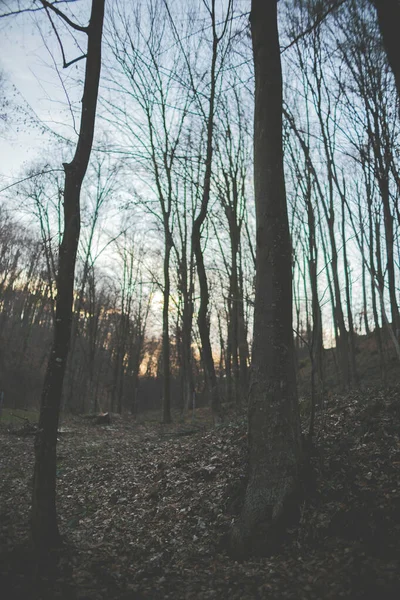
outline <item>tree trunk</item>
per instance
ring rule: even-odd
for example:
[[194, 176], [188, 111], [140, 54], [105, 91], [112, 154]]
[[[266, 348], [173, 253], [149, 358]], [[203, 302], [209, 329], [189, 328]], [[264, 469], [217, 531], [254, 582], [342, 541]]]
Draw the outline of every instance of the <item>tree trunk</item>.
[[240, 369], [240, 385], [242, 398], [247, 400], [248, 386], [248, 364], [249, 352], [247, 338], [247, 330], [245, 317], [243, 283], [243, 272], [240, 260], [239, 267], [239, 280], [240, 284], [239, 291], [239, 304], [238, 308], [239, 328], [239, 347]]
[[338, 262], [338, 258], [335, 235], [334, 224], [335, 219], [333, 206], [331, 207], [328, 222], [328, 227], [332, 253], [331, 258], [331, 266], [334, 294], [334, 316], [339, 332], [339, 336], [336, 341], [336, 349], [342, 377], [342, 383], [343, 389], [350, 385], [350, 380], [349, 360], [348, 351], [348, 335], [345, 323], [342, 305], [339, 277]]
[[84, 87], [79, 138], [72, 162], [64, 164], [65, 175], [64, 196], [64, 230], [59, 252], [56, 315], [54, 326], [54, 337], [43, 388], [39, 422], [39, 429], [35, 442], [35, 460], [32, 505], [32, 536], [36, 546], [45, 549], [57, 546], [60, 542], [56, 510], [56, 447], [60, 405], [71, 331], [72, 309], [75, 265], [80, 229], [80, 191], [87, 168], [92, 147], [101, 64], [101, 45], [105, 0], [93, 0], [90, 21], [87, 29], [88, 41]]
[[183, 384], [184, 410], [188, 411], [191, 407], [194, 389], [191, 355], [191, 335], [193, 315], [192, 286], [190, 283], [190, 290], [186, 289], [183, 293], [183, 301], [184, 303], [182, 321], [182, 356]]
[[378, 22], [384, 45], [387, 55], [389, 64], [393, 72], [396, 84], [397, 91], [400, 99], [400, 40], [399, 36], [400, 20], [400, 4], [399, 0], [372, 0], [377, 12]]
[[315, 373], [318, 377], [318, 385], [317, 396], [320, 402], [323, 394], [323, 351], [322, 318], [318, 292], [317, 250], [315, 220], [314, 212], [311, 200], [311, 177], [307, 189], [306, 201], [308, 224], [308, 245], [309, 259], [308, 264], [312, 301], [312, 337], [311, 342], [312, 348], [311, 352], [313, 384], [312, 389], [313, 393], [315, 389]]
[[200, 231], [196, 232], [194, 227], [193, 232], [195, 240], [194, 243], [194, 249], [200, 286], [200, 306], [197, 319], [201, 342], [201, 355], [203, 362], [207, 385], [210, 396], [211, 406], [214, 423], [216, 424], [222, 420], [220, 397], [211, 346], [210, 339], [210, 326], [208, 313], [209, 297], [208, 287], [206, 273], [203, 256], [200, 243]]
[[[365, 332], [367, 336], [370, 334], [370, 330], [368, 318], [367, 292], [366, 287], [366, 281], [365, 248], [365, 235], [362, 214], [361, 202], [358, 206], [358, 211], [360, 227], [360, 249], [362, 260], [362, 287], [363, 307], [362, 316], [364, 320], [364, 324]], [[361, 328], [361, 318], [360, 320], [360, 330]]]
[[238, 237], [236, 223], [230, 228], [231, 246], [231, 261], [230, 294], [230, 303], [231, 307], [230, 314], [231, 343], [234, 391], [234, 399], [236, 404], [241, 404], [239, 358], [238, 352], [239, 342], [239, 331], [238, 327], [239, 323], [239, 314], [238, 316], [239, 300], [238, 273], [237, 257], [238, 251]]
[[207, 143], [203, 191], [200, 211], [193, 224], [192, 237], [192, 246], [195, 257], [200, 289], [200, 305], [197, 319], [202, 348], [201, 353], [209, 392], [214, 423], [218, 423], [222, 418], [220, 397], [218, 387], [210, 340], [210, 327], [208, 311], [209, 301], [209, 294], [207, 278], [204, 262], [203, 251], [201, 247], [201, 232], [207, 213], [210, 195], [212, 168], [214, 121], [214, 111], [216, 87], [216, 70], [217, 52], [219, 40], [215, 33], [215, 15], [213, 11], [213, 49], [211, 71], [211, 85], [207, 126]]
[[171, 237], [167, 221], [164, 231], [165, 238], [164, 259], [164, 281], [163, 304], [163, 328], [162, 345], [163, 367], [163, 390], [162, 413], [162, 421], [165, 425], [171, 423], [170, 388], [170, 351], [169, 328], [169, 307], [170, 285], [170, 276], [169, 272], [170, 260], [170, 256], [172, 245]]
[[392, 327], [395, 335], [398, 336], [400, 332], [400, 318], [399, 309], [397, 301], [397, 293], [395, 277], [394, 246], [394, 229], [393, 224], [394, 218], [391, 211], [390, 204], [389, 182], [387, 172], [383, 173], [378, 173], [378, 180], [381, 196], [383, 209], [386, 253], [386, 270], [388, 274], [388, 283], [392, 322]]
[[374, 232], [373, 209], [373, 202], [371, 180], [371, 175], [365, 160], [362, 160], [362, 167], [365, 180], [368, 220], [368, 238], [366, 238], [367, 246], [369, 254], [369, 268], [370, 276], [371, 298], [374, 320], [375, 334], [380, 361], [380, 371], [383, 384], [386, 385], [386, 370], [381, 332], [376, 299], [376, 285], [377, 279], [375, 266], [374, 249]]
[[374, 225], [375, 233], [376, 269], [376, 283], [379, 294], [380, 305], [381, 321], [381, 325], [383, 329], [385, 322], [384, 298], [385, 288], [384, 275], [382, 262], [381, 239], [381, 226], [380, 221], [378, 215], [376, 215]]
[[345, 197], [343, 193], [341, 196], [342, 225], [341, 229], [343, 250], [343, 267], [345, 279], [345, 294], [347, 307], [348, 325], [348, 336], [351, 371], [351, 375], [354, 383], [358, 386], [358, 377], [356, 361], [355, 337], [353, 315], [351, 304], [351, 296], [349, 266], [348, 261], [345, 222]]
[[292, 323], [292, 256], [288, 222], [283, 165], [282, 132], [282, 81], [277, 20], [277, 0], [252, 0], [251, 21], [255, 75], [254, 172], [257, 233], [255, 309], [251, 382], [249, 397], [249, 478], [242, 515], [230, 534], [230, 551], [237, 556], [273, 550], [280, 541], [281, 527], [291, 511], [297, 489], [301, 454], [301, 436], [294, 365]]

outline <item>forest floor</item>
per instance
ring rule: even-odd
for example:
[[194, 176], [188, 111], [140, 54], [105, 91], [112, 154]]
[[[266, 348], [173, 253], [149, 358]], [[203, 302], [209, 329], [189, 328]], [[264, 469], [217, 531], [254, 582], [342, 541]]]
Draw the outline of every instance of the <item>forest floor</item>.
[[0, 428], [0, 593], [3, 600], [65, 599], [84, 600], [175, 599], [234, 599], [305, 600], [378, 598], [384, 600], [400, 598], [400, 386], [389, 391], [367, 390], [331, 397], [324, 411], [317, 417], [315, 454], [312, 461], [314, 483], [308, 490], [301, 508], [301, 519], [298, 527], [291, 529], [281, 550], [274, 556], [234, 562], [225, 552], [220, 540], [240, 511], [245, 485], [246, 461], [246, 418], [237, 417], [218, 429], [203, 425], [200, 410], [195, 423], [167, 425], [114, 418], [110, 426], [96, 427], [86, 420], [77, 418], [64, 422], [58, 445], [58, 513], [66, 547], [44, 560], [33, 554], [27, 540], [33, 466], [33, 437], [23, 435], [24, 430], [4, 423]]

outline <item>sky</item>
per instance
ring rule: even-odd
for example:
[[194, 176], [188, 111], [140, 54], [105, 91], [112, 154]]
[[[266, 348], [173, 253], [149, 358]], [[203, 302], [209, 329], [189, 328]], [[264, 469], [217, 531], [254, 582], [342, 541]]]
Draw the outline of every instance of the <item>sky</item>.
[[[62, 56], [58, 44], [45, 13], [41, 12], [34, 14], [25, 14], [0, 19], [0, 71], [3, 81], [0, 91], [0, 114], [6, 112], [7, 120], [2, 129], [0, 124], [0, 200], [10, 207], [19, 202], [18, 198], [13, 192], [12, 184], [21, 180], [32, 166], [45, 164], [46, 160], [62, 163], [66, 153], [70, 157], [74, 147], [56, 139], [58, 135], [64, 135], [69, 141], [75, 141], [77, 137], [74, 131], [74, 121], [68, 102], [74, 107], [74, 113], [78, 116], [83, 86], [82, 82], [85, 60], [62, 70]], [[61, 37], [66, 58], [70, 60], [82, 54], [69, 29], [57, 21], [57, 27]], [[103, 270], [117, 269], [114, 255], [108, 247], [106, 255], [102, 255], [98, 262]], [[0, 14], [14, 9], [15, 0], [0, 1]], [[111, 211], [107, 213], [108, 225], [113, 222], [118, 225], [121, 217]], [[158, 291], [154, 297], [155, 314], [161, 315], [160, 305], [161, 296]], [[86, 14], [74, 15], [75, 22], [84, 25], [88, 22]], [[82, 0], [75, 5], [83, 11], [90, 6], [89, 0]], [[86, 35], [78, 33], [78, 42], [85, 51]], [[1, 95], [8, 104], [8, 110], [2, 110]], [[97, 241], [100, 247], [105, 245], [104, 238]], [[110, 237], [111, 233], [102, 229], [103, 235]], [[153, 325], [158, 332], [158, 321]], [[59, 157], [57, 153], [57, 140], [59, 149]], [[26, 0], [25, 5], [30, 4], [30, 0]], [[79, 117], [76, 121], [79, 127]]]
[[[78, 102], [78, 95], [82, 91], [75, 78], [81, 74], [83, 61], [63, 71], [61, 53], [45, 13], [41, 12], [34, 14], [26, 14], [0, 19], [0, 71], [4, 77], [1, 94], [9, 105], [6, 124], [0, 132], [0, 189], [20, 177], [22, 172], [36, 160], [46, 160], [46, 153], [54, 139], [50, 132], [61, 133], [73, 139], [72, 120], [64, 87], [68, 91], [69, 99], [74, 103]], [[79, 52], [66, 28], [61, 25], [60, 30], [67, 59], [75, 57]], [[4, 10], [4, 5], [8, 9], [13, 2], [0, 0], [0, 15]]]
[[[61, 53], [45, 12], [20, 15], [16, 17], [0, 18], [0, 70], [4, 78], [4, 86], [0, 90], [0, 113], [3, 112], [1, 98], [2, 94], [10, 103], [7, 125], [0, 127], [0, 190], [19, 180], [27, 169], [36, 161], [44, 161], [48, 158], [50, 147], [53, 161], [60, 159], [61, 165], [61, 151], [66, 149], [67, 145], [61, 141], [59, 158], [55, 146], [56, 139], [49, 131], [64, 135], [71, 140], [77, 139], [72, 128], [73, 122], [69, 109], [68, 100], [79, 110], [82, 91], [81, 79], [84, 60], [63, 71]], [[80, 53], [68, 27], [64, 26], [57, 21], [57, 27], [62, 38], [67, 60], [73, 59]], [[90, 5], [89, 0], [81, 0], [61, 7], [67, 11], [87, 10]], [[7, 10], [13, 9], [18, 0], [0, 0], [0, 15]], [[88, 14], [74, 15], [74, 19], [82, 24], [86, 24]], [[83, 33], [77, 41], [84, 47], [86, 37]], [[29, 4], [32, 0], [21, 0], [21, 3]]]

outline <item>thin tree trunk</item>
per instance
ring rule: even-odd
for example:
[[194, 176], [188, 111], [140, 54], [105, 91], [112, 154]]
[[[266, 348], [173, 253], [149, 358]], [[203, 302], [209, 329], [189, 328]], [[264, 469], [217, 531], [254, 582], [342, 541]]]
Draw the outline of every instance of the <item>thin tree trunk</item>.
[[65, 176], [64, 199], [64, 230], [59, 252], [56, 313], [53, 344], [44, 381], [39, 421], [39, 428], [35, 443], [35, 460], [32, 505], [32, 537], [36, 546], [45, 549], [51, 548], [60, 544], [56, 510], [56, 447], [60, 405], [71, 331], [72, 309], [75, 266], [80, 229], [80, 191], [87, 168], [92, 148], [101, 64], [101, 45], [105, 0], [93, 0], [90, 21], [87, 29], [88, 41], [84, 87], [79, 137], [73, 161], [64, 164]]
[[385, 322], [385, 315], [383, 306], [384, 300], [384, 289], [385, 289], [383, 268], [382, 263], [381, 240], [380, 222], [378, 216], [376, 216], [375, 221], [375, 235], [376, 245], [375, 249], [376, 257], [376, 282], [378, 287], [380, 303], [381, 311], [381, 325], [383, 329]]
[[374, 227], [372, 211], [372, 200], [369, 186], [367, 186], [367, 200], [368, 212], [369, 248], [370, 273], [371, 281], [371, 296], [375, 329], [375, 334], [380, 361], [380, 366], [381, 378], [385, 386], [386, 384], [386, 369], [382, 338], [376, 299], [376, 274], [374, 254]]
[[345, 292], [347, 308], [348, 322], [348, 326], [349, 330], [348, 334], [350, 355], [351, 373], [354, 383], [358, 385], [358, 378], [356, 362], [355, 345], [355, 338], [353, 316], [351, 305], [351, 300], [350, 279], [347, 252], [347, 247], [345, 225], [345, 196], [343, 193], [341, 196], [342, 222], [342, 228], [343, 260], [343, 264], [345, 279]]
[[170, 280], [169, 267], [172, 244], [170, 236], [169, 226], [167, 222], [164, 233], [165, 237], [164, 262], [164, 282], [163, 305], [163, 330], [162, 345], [163, 367], [163, 383], [162, 420], [164, 424], [168, 424], [172, 421], [171, 417], [170, 394], [170, 351], [169, 328], [169, 307], [170, 285]]
[[201, 232], [207, 213], [210, 195], [213, 149], [214, 113], [216, 86], [216, 68], [218, 41], [215, 30], [215, 15], [213, 11], [213, 47], [211, 71], [211, 85], [207, 126], [207, 142], [202, 200], [200, 211], [193, 224], [192, 237], [192, 246], [195, 257], [200, 289], [200, 306], [197, 319], [201, 342], [201, 354], [204, 364], [208, 388], [211, 398], [211, 406], [214, 422], [219, 423], [222, 417], [220, 397], [210, 341], [210, 325], [208, 312], [209, 300], [209, 294], [208, 285], [201, 242]]
[[322, 399], [323, 387], [323, 347], [322, 324], [322, 318], [318, 292], [317, 265], [317, 249], [316, 240], [315, 217], [311, 199], [311, 181], [307, 187], [307, 195], [306, 200], [308, 223], [308, 235], [309, 257], [308, 265], [311, 289], [312, 303], [312, 338], [311, 342], [312, 346], [312, 374], [313, 378], [312, 385], [312, 390], [315, 385], [315, 373], [317, 373], [318, 379], [318, 386], [317, 397]]
[[239, 328], [239, 347], [240, 369], [240, 380], [241, 394], [243, 399], [247, 399], [248, 387], [248, 366], [249, 352], [247, 338], [247, 330], [245, 316], [244, 306], [243, 273], [241, 259], [239, 262], [239, 304], [238, 308]]
[[[366, 286], [366, 277], [365, 254], [365, 243], [364, 236], [365, 236], [361, 204], [360, 202], [358, 206], [358, 211], [360, 227], [360, 249], [362, 260], [362, 285], [363, 307], [363, 314], [365, 331], [366, 335], [370, 335], [370, 329], [368, 319], [367, 293]], [[361, 322], [360, 327], [361, 329]]]

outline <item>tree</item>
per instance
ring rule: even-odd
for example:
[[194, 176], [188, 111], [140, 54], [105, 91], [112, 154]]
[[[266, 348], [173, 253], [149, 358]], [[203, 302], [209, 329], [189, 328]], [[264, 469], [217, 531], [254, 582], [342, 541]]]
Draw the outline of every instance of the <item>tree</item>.
[[[199, 192], [198, 184], [201, 167], [200, 161], [192, 160], [192, 142], [190, 128], [189, 130], [184, 148], [183, 160], [181, 160], [181, 175], [182, 179], [180, 209], [176, 211], [176, 222], [177, 240], [174, 246], [177, 268], [178, 308], [179, 323], [177, 327], [177, 341], [180, 370], [182, 402], [183, 411], [189, 410], [193, 405], [193, 399], [195, 391], [195, 384], [193, 375], [192, 346], [192, 336], [194, 305], [194, 291], [195, 281], [193, 249], [191, 243], [191, 234], [195, 209], [198, 200]], [[201, 137], [200, 138], [200, 151], [201, 155]]]
[[254, 163], [254, 176], [256, 211], [256, 280], [253, 348], [249, 402], [249, 478], [242, 513], [230, 536], [230, 549], [234, 555], [243, 555], [250, 552], [271, 550], [279, 541], [280, 529], [288, 513], [297, 489], [301, 451], [301, 437], [294, 364], [292, 326], [292, 256], [288, 222], [283, 165], [282, 130], [282, 80], [277, 19], [277, 4], [275, 0], [253, 0], [250, 16], [255, 74]]
[[[308, 271], [311, 293], [312, 332], [309, 336], [309, 347], [311, 363], [311, 374], [312, 384], [311, 388], [312, 404], [312, 411], [315, 406], [315, 386], [321, 399], [323, 388], [323, 345], [322, 316], [318, 288], [318, 260], [319, 256], [317, 235], [315, 203], [313, 199], [313, 187], [320, 189], [315, 168], [310, 155], [310, 131], [306, 131], [306, 139], [304, 139], [300, 131], [296, 126], [294, 118], [288, 108], [284, 108], [283, 113], [287, 123], [299, 142], [300, 148], [296, 154], [294, 150], [294, 140], [288, 143], [288, 151], [291, 161], [288, 170], [296, 177], [295, 181], [296, 191], [298, 188], [303, 199], [306, 217], [297, 217], [308, 225], [302, 225], [306, 239], [302, 253], [307, 257], [308, 265]], [[305, 283], [306, 275], [306, 268], [302, 277]], [[311, 418], [310, 428], [312, 432], [313, 423]], [[304, 155], [302, 160], [300, 149]], [[307, 321], [307, 330], [310, 328]], [[304, 282], [306, 295], [306, 285]]]
[[[163, 233], [163, 275], [162, 356], [163, 388], [163, 423], [171, 423], [170, 331], [171, 283], [171, 254], [174, 249], [174, 225], [178, 204], [177, 165], [191, 101], [190, 93], [177, 83], [185, 67], [183, 59], [168, 35], [168, 15], [162, 1], [148, 1], [131, 12], [128, 7], [125, 14], [117, 5], [116, 10], [117, 19], [113, 25], [110, 47], [116, 63], [111, 100], [107, 103], [112, 112], [111, 122], [129, 139], [131, 146], [122, 150], [130, 160], [135, 161], [135, 168], [143, 167], [150, 176], [146, 192], [144, 201], [147, 211], [154, 216]], [[143, 21], [151, 31], [151, 36], [144, 35]]]
[[206, 144], [204, 176], [200, 209], [193, 223], [192, 236], [192, 245], [195, 257], [200, 291], [200, 303], [197, 320], [201, 342], [201, 355], [205, 370], [207, 382], [211, 399], [211, 405], [214, 422], [218, 423], [222, 418], [220, 397], [212, 352], [210, 337], [209, 294], [209, 289], [204, 261], [204, 252], [202, 248], [202, 231], [207, 215], [210, 198], [212, 172], [216, 93], [217, 95], [218, 67], [217, 61], [219, 47], [226, 34], [232, 8], [232, 1], [229, 0], [221, 32], [218, 36], [217, 27], [217, 18], [215, 0], [211, 0], [211, 5], [207, 9], [211, 17], [212, 40], [212, 53], [210, 73], [210, 85], [208, 113], [203, 112], [204, 120], [206, 127]]
[[35, 460], [32, 505], [32, 536], [36, 546], [45, 549], [58, 546], [60, 542], [56, 510], [56, 447], [60, 405], [71, 331], [75, 265], [80, 231], [80, 191], [88, 165], [93, 142], [95, 119], [101, 67], [101, 47], [105, 0], [92, 0], [90, 20], [87, 27], [82, 27], [74, 23], [58, 9], [49, 3], [42, 0], [42, 4], [75, 29], [86, 33], [88, 38], [86, 60], [86, 64], [79, 136], [74, 156], [70, 163], [64, 163], [65, 178], [64, 189], [64, 228], [62, 241], [59, 249], [58, 270], [56, 282], [57, 296], [53, 343], [46, 373], [42, 394], [38, 432], [35, 442]]
[[[351, 111], [353, 121], [362, 125], [363, 137], [355, 142], [361, 163], [369, 162], [369, 167], [374, 173], [381, 201], [383, 216], [383, 238], [386, 254], [386, 267], [383, 274], [388, 280], [388, 290], [393, 332], [396, 334], [400, 327], [400, 316], [397, 296], [395, 248], [396, 240], [396, 221], [395, 216], [397, 203], [396, 176], [396, 148], [395, 141], [397, 133], [396, 120], [392, 118], [394, 103], [391, 102], [393, 95], [391, 76], [388, 72], [386, 56], [379, 42], [378, 29], [370, 10], [362, 12], [357, 2], [351, 2], [339, 25], [344, 34], [337, 42], [344, 64], [352, 75], [350, 81], [343, 80], [341, 86], [346, 95], [346, 110]], [[360, 114], [359, 101], [365, 110]], [[380, 290], [384, 292], [384, 284]]]
[[398, 0], [372, 0], [377, 12], [378, 22], [384, 45], [387, 55], [389, 64], [393, 72], [396, 84], [398, 95], [400, 100], [400, 40], [398, 34], [400, 23], [400, 4]]
[[[81, 223], [80, 248], [78, 248], [77, 259], [78, 267], [75, 271], [79, 272], [79, 262], [81, 262], [81, 269], [80, 278], [75, 281], [78, 291], [74, 300], [69, 356], [67, 367], [68, 392], [65, 392], [64, 407], [73, 408], [84, 411], [88, 389], [87, 385], [91, 380], [86, 370], [81, 369], [84, 363], [90, 368], [88, 370], [90, 374], [93, 366], [92, 361], [95, 355], [93, 344], [89, 342], [85, 352], [82, 342], [79, 347], [82, 352], [75, 352], [78, 340], [84, 333], [84, 325], [81, 318], [82, 311], [85, 306], [85, 299], [90, 297], [95, 282], [94, 277], [95, 265], [101, 255], [115, 239], [107, 239], [99, 246], [100, 229], [102, 228], [104, 233], [104, 220], [109, 217], [107, 209], [111, 200], [115, 198], [115, 188], [120, 170], [119, 165], [115, 163], [111, 164], [107, 157], [98, 155], [92, 158], [92, 166], [85, 180], [84, 200], [81, 210]], [[124, 233], [120, 231], [115, 237], [117, 238]], [[87, 333], [94, 333], [89, 327]], [[82, 402], [77, 403], [81, 398]], [[83, 377], [78, 376], [83, 373]]]
[[[216, 167], [214, 177], [214, 184], [225, 219], [229, 241], [222, 241], [217, 231], [224, 224], [214, 222], [215, 236], [218, 242], [229, 282], [226, 301], [227, 327], [227, 338], [225, 362], [227, 389], [227, 397], [230, 401], [233, 396], [238, 404], [247, 396], [247, 363], [248, 359], [247, 326], [245, 319], [243, 273], [243, 233], [247, 211], [246, 200], [247, 195], [246, 182], [248, 174], [249, 150], [246, 143], [249, 139], [246, 124], [246, 108], [236, 89], [233, 89], [234, 102], [220, 101], [219, 128], [216, 146]], [[223, 244], [230, 245], [230, 258], [225, 256]], [[232, 391], [232, 374], [234, 385]]]

